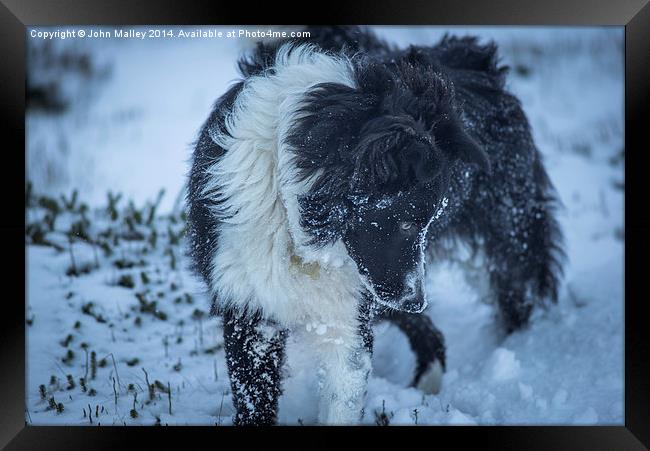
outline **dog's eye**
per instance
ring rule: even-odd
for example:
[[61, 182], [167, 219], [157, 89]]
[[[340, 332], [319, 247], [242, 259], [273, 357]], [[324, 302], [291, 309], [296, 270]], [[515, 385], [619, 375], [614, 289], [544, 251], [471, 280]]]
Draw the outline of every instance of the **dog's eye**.
[[405, 231], [405, 232], [409, 231], [415, 227], [415, 223], [412, 221], [401, 221], [399, 224], [400, 230]]

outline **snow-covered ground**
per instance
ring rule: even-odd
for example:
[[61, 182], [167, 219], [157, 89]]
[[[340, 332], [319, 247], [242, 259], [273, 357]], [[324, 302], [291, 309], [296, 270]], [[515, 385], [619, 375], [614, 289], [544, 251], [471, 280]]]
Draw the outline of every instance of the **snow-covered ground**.
[[[181, 237], [182, 219], [169, 213], [187, 172], [192, 142], [212, 103], [236, 77], [234, 60], [242, 45], [238, 40], [95, 40], [54, 42], [56, 48], [73, 47], [90, 53], [97, 66], [108, 70], [98, 79], [63, 78], [62, 89], [74, 99], [64, 114], [31, 113], [27, 119], [27, 171], [36, 195], [68, 196], [75, 187], [81, 193], [75, 205], [57, 214], [53, 232], [48, 232], [37, 198], [31, 197], [27, 223], [39, 224], [44, 234], [31, 229], [28, 241], [49, 242], [59, 247], [27, 244], [27, 421], [34, 424], [231, 424], [232, 407], [219, 319], [207, 317], [208, 304], [201, 284], [188, 270]], [[448, 367], [439, 395], [426, 395], [407, 385], [415, 364], [406, 339], [393, 325], [376, 325], [376, 349], [363, 422], [371, 425], [382, 410], [393, 424], [623, 424], [623, 414], [623, 182], [623, 28], [486, 28], [378, 27], [378, 34], [401, 45], [434, 43], [445, 31], [496, 39], [504, 62], [512, 66], [508, 87], [521, 98], [549, 172], [565, 206], [560, 215], [569, 257], [559, 305], [536, 313], [531, 326], [504, 339], [496, 334], [492, 306], [481, 302], [481, 293], [465, 280], [460, 269], [446, 264], [428, 265], [427, 290], [430, 316], [447, 337]], [[316, 384], [313, 359], [299, 343], [290, 340], [284, 394], [280, 400], [279, 421], [284, 424], [312, 424], [316, 418]], [[104, 246], [91, 246], [76, 239], [71, 246], [65, 232], [85, 216], [89, 222], [75, 225]], [[107, 191], [123, 193], [114, 221], [107, 212]], [[155, 218], [148, 224], [149, 207], [162, 187], [166, 190]], [[65, 274], [71, 266], [84, 274], [73, 277]], [[80, 201], [88, 204], [88, 212], [79, 212]], [[51, 397], [63, 410], [49, 407]], [[78, 379], [85, 378], [85, 392]]]

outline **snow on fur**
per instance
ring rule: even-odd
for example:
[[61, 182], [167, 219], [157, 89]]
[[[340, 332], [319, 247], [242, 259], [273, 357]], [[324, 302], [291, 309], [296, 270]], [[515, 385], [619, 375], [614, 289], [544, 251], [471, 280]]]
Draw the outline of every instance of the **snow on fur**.
[[[566, 236], [569, 263], [558, 306], [536, 313], [529, 328], [502, 339], [494, 330], [493, 309], [462, 271], [463, 262], [435, 266], [427, 262], [427, 312], [445, 334], [449, 358], [440, 393], [430, 396], [408, 386], [415, 363], [405, 338], [392, 326], [381, 324], [375, 328], [375, 349], [363, 423], [418, 424], [623, 424], [623, 231], [622, 106], [623, 102], [622, 31], [613, 29], [462, 29], [460, 31], [497, 39], [506, 64], [514, 67], [508, 86], [522, 101], [550, 175], [565, 206], [559, 218]], [[111, 256], [76, 239], [71, 247], [78, 269], [90, 268], [78, 277], [65, 275], [72, 262], [65, 233], [81, 218], [78, 213], [61, 213], [46, 238], [64, 251], [30, 242], [27, 246], [27, 421], [33, 424], [206, 424], [230, 424], [233, 411], [222, 346], [220, 321], [208, 317], [209, 302], [203, 288], [187, 270], [187, 258], [180, 252], [184, 242], [170, 238], [182, 229], [181, 218], [157, 217], [148, 228], [133, 227], [148, 238], [157, 229], [157, 248], [143, 254], [144, 242], [122, 239]], [[192, 139], [214, 96], [236, 73], [228, 71], [235, 53], [228, 42], [189, 41], [153, 48], [143, 59], [139, 45], [123, 43], [113, 54], [114, 75], [102, 89], [101, 103], [75, 106], [59, 119], [36, 114], [27, 119], [30, 132], [28, 174], [40, 174], [36, 167], [59, 157], [57, 153], [41, 154], [37, 143], [46, 141], [43, 152], [53, 149], [48, 137], [64, 134], [70, 156], [67, 180], [52, 181], [57, 190], [68, 192], [78, 184], [84, 187], [81, 199], [90, 203], [88, 233], [94, 237], [110, 228], [116, 233], [133, 233], [124, 220], [129, 214], [126, 198], [133, 197], [139, 207], [165, 185], [168, 189], [160, 211], [168, 211], [185, 174], [178, 169], [190, 153], [179, 151]], [[284, 396], [280, 397], [279, 420], [280, 424], [310, 424], [318, 421], [317, 378], [302, 341], [289, 337]], [[379, 34], [401, 45], [433, 42], [446, 30], [431, 28], [379, 28]], [[154, 95], [189, 65], [178, 64], [173, 71], [167, 64], [170, 52], [201, 60], [206, 70], [182, 72], [187, 81], [161, 99]], [[124, 187], [116, 222], [104, 213], [106, 190]], [[158, 81], [145, 90], [133, 75], [145, 61], [149, 69], [160, 66]], [[188, 112], [176, 125], [177, 133], [169, 135], [167, 117], [170, 104], [175, 111]], [[47, 209], [28, 208], [28, 223], [41, 220]], [[123, 113], [140, 105], [151, 105], [127, 122]], [[221, 46], [220, 58], [204, 58], [206, 52], [214, 56], [213, 46]], [[50, 398], [64, 406], [62, 412], [50, 407]], [[92, 375], [92, 352], [97, 360], [95, 379]], [[151, 171], [151, 160], [166, 163]], [[41, 194], [47, 186], [45, 176], [39, 182]], [[314, 321], [315, 337], [324, 325]], [[145, 377], [155, 386], [151, 397]], [[45, 388], [45, 400], [38, 391], [41, 383]], [[81, 388], [80, 377], [85, 377], [86, 392]], [[86, 122], [73, 120], [88, 113]], [[75, 383], [69, 390], [68, 373]], [[128, 160], [129, 174], [122, 169]]]

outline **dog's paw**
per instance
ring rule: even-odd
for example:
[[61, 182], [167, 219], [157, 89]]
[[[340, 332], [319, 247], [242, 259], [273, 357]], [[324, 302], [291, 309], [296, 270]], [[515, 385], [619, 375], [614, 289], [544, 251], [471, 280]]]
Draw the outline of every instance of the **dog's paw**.
[[416, 388], [427, 394], [438, 394], [442, 385], [442, 380], [444, 372], [443, 368], [438, 359], [430, 363], [426, 370], [421, 376], [416, 384]]

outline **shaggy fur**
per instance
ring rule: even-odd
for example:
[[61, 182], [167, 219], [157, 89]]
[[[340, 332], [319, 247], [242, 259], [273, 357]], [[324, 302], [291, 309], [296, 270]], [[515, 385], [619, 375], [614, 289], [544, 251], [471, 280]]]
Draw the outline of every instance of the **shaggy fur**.
[[455, 241], [466, 243], [474, 252], [483, 251], [492, 293], [507, 333], [526, 325], [533, 306], [556, 300], [561, 270], [561, 236], [553, 214], [556, 199], [518, 100], [504, 89], [505, 68], [498, 66], [495, 45], [479, 45], [475, 38], [445, 38], [435, 46], [396, 49], [357, 27], [315, 27], [310, 42], [279, 42], [261, 45], [238, 64], [243, 78], [218, 100], [197, 141], [188, 189], [191, 253], [196, 271], [203, 276], [212, 297], [214, 313], [223, 313], [226, 352], [238, 424], [273, 424], [281, 387], [285, 337], [289, 331], [320, 355], [320, 423], [345, 424], [360, 420], [372, 348], [371, 320], [391, 320], [407, 335], [418, 360], [413, 385], [430, 392], [437, 391], [445, 360], [443, 336], [422, 312], [427, 306], [423, 286], [425, 253], [439, 259]]

